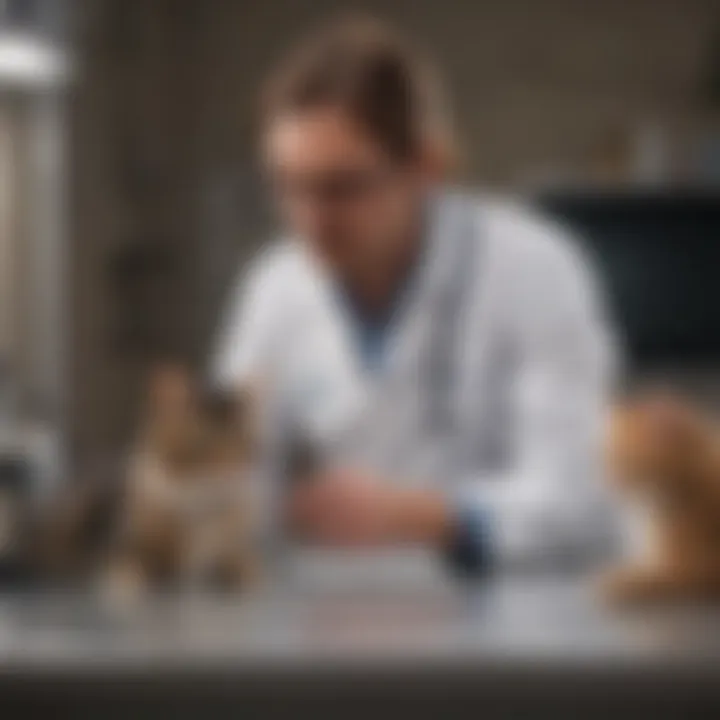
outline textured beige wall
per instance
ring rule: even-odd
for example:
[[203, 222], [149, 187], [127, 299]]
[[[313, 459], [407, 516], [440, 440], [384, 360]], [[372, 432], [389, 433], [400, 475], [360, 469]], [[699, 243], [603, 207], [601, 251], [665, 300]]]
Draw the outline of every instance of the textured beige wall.
[[[513, 177], [525, 166], [576, 157], [591, 138], [612, 125], [659, 119], [672, 126], [686, 123], [699, 102], [699, 83], [711, 35], [720, 20], [720, 4], [712, 0], [509, 0], [487, 2], [466, 0], [403, 0], [392, 2], [355, 3], [396, 22], [436, 57], [447, 78], [465, 140], [469, 173], [480, 180], [503, 181]], [[227, 135], [240, 129], [249, 136], [252, 121], [248, 109], [266, 67], [299, 33], [343, 4], [326, 0], [302, 1], [283, 0], [260, 3], [216, 2], [208, 5], [225, 9], [209, 15], [204, 51], [218, 72], [203, 89], [206, 107], [220, 130], [210, 141], [218, 145], [228, 142]], [[228, 113], [229, 95], [235, 99], [234, 113]]]

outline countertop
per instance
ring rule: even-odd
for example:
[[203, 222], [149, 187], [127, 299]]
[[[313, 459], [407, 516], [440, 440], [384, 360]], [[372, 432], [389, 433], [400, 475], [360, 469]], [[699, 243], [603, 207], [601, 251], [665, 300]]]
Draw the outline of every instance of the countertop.
[[261, 709], [273, 717], [297, 712], [299, 702], [320, 715], [376, 701], [389, 712], [389, 702], [412, 713], [457, 704], [458, 711], [482, 704], [482, 717], [504, 715], [508, 708], [564, 715], [577, 702], [583, 703], [584, 716], [635, 713], [639, 707], [658, 716], [687, 716], [688, 709], [720, 708], [720, 609], [700, 606], [617, 611], [598, 602], [586, 577], [507, 576], [476, 583], [450, 583], [405, 587], [401, 584], [361, 588], [295, 588], [285, 585], [256, 590], [243, 598], [190, 596], [154, 599], [135, 609], [110, 607], [84, 596], [19, 594], [0, 597], [0, 698], [57, 709], [116, 709], [120, 717], [143, 708], [152, 715], [169, 703], [189, 716], [214, 707], [213, 716], [234, 714], [243, 707]]

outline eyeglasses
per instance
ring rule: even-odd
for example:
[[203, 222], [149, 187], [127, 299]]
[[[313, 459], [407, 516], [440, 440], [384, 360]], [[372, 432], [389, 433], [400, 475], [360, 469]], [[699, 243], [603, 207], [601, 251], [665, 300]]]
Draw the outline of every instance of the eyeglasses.
[[343, 169], [313, 176], [275, 177], [273, 184], [275, 192], [280, 198], [295, 202], [318, 202], [324, 204], [342, 204], [360, 201], [367, 198], [380, 190], [390, 182], [395, 174], [394, 170], [388, 167], [381, 168]]

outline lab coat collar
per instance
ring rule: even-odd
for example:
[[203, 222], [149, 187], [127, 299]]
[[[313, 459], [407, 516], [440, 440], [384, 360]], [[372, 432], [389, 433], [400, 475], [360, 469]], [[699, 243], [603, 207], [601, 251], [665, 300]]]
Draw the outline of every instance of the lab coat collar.
[[399, 310], [393, 335], [389, 340], [387, 364], [388, 371], [403, 365], [419, 352], [421, 340], [431, 331], [433, 309], [438, 293], [445, 283], [452, 282], [453, 261], [459, 218], [453, 193], [444, 188], [437, 188], [430, 192], [427, 202], [425, 237], [425, 247], [420, 260], [421, 265], [416, 272], [415, 282], [406, 294], [403, 304]]

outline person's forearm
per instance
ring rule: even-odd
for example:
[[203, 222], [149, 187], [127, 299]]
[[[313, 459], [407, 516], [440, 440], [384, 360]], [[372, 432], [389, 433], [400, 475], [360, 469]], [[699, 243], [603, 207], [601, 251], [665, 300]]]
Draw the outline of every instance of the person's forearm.
[[453, 534], [454, 524], [453, 514], [445, 496], [439, 492], [427, 489], [400, 489], [397, 494], [395, 505], [395, 516], [392, 525], [394, 529], [393, 533], [397, 539], [407, 542], [414, 542], [443, 547], [449, 542]]
[[444, 494], [431, 490], [399, 490], [397, 497], [396, 533], [391, 539], [403, 542], [421, 543], [437, 549], [448, 561], [453, 569], [462, 575], [476, 577], [486, 574], [492, 563], [491, 535], [487, 517], [477, 508], [455, 504]]

